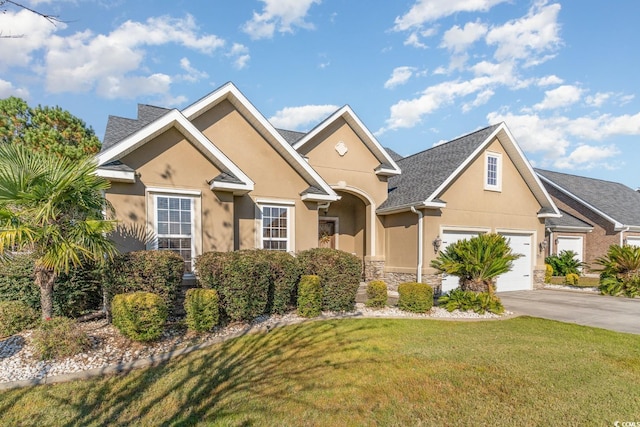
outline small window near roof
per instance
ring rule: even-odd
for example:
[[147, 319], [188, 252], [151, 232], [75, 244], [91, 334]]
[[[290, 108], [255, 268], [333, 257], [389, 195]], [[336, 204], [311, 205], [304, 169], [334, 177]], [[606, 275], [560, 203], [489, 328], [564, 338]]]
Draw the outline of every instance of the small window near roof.
[[484, 189], [492, 191], [501, 191], [502, 169], [502, 164], [501, 160], [502, 156], [500, 153], [495, 153], [487, 152], [485, 155], [485, 176]]

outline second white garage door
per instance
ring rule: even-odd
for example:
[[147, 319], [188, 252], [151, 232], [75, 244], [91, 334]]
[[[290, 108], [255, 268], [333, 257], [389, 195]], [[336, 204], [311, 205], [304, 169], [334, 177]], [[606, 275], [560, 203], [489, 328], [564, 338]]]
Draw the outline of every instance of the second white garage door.
[[513, 253], [522, 254], [522, 257], [514, 261], [512, 270], [498, 277], [496, 284], [498, 292], [506, 291], [525, 290], [532, 289], [532, 234], [499, 233], [509, 240], [509, 243]]
[[558, 236], [556, 240], [557, 241], [556, 252], [558, 254], [563, 251], [568, 251], [570, 250], [576, 253], [579, 261], [583, 261], [583, 238], [580, 236]]

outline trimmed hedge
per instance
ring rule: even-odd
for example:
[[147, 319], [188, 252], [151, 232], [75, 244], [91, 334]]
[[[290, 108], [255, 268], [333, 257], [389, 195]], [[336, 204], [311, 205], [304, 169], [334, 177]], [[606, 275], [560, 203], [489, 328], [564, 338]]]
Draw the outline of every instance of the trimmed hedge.
[[2, 301], [0, 304], [0, 338], [10, 336], [29, 328], [37, 323], [39, 316], [38, 312], [34, 309], [21, 301]]
[[322, 295], [321, 280], [319, 276], [313, 275], [305, 275], [301, 277], [299, 285], [297, 301], [297, 311], [300, 316], [309, 318], [319, 316], [322, 311]]
[[399, 296], [398, 305], [401, 310], [417, 313], [427, 313], [433, 306], [433, 289], [428, 285], [423, 283], [409, 282], [399, 284], [398, 289]]
[[316, 275], [320, 277], [323, 296], [323, 304], [322, 309], [328, 311], [353, 311], [355, 307], [355, 300], [359, 284], [362, 278], [362, 261], [356, 256], [343, 251], [327, 248], [316, 248], [300, 252], [297, 257], [301, 265], [302, 275]]
[[213, 289], [194, 288], [187, 290], [185, 297], [184, 307], [186, 314], [186, 323], [189, 329], [198, 332], [205, 332], [210, 330], [219, 323], [219, 300], [217, 292]]
[[387, 292], [387, 286], [385, 282], [377, 280], [379, 281], [371, 281], [367, 286], [367, 299], [366, 306], [376, 308], [382, 308], [386, 306], [388, 297]]
[[33, 333], [31, 337], [31, 341], [35, 349], [36, 355], [43, 360], [55, 358], [69, 357], [83, 352], [91, 348], [91, 342], [87, 334], [79, 328], [75, 321], [71, 319], [63, 317], [55, 317], [45, 321], [43, 321], [40, 325]]
[[168, 307], [172, 307], [178, 298], [184, 272], [184, 261], [182, 257], [174, 252], [166, 250], [152, 250], [131, 252], [118, 255], [111, 261], [105, 270], [105, 279], [104, 284], [108, 301], [112, 300], [115, 295], [120, 294], [143, 291], [159, 295]]
[[151, 341], [159, 338], [162, 334], [164, 326], [168, 315], [166, 303], [163, 298], [158, 295], [148, 292], [139, 291], [137, 292], [115, 295], [112, 301], [112, 321], [115, 327], [125, 336], [136, 341]]
[[[55, 315], [75, 318], [92, 311], [100, 309], [102, 302], [102, 271], [93, 264], [89, 263], [81, 268], [71, 268], [68, 274], [60, 274], [56, 280], [54, 287], [54, 297], [53, 306]], [[0, 301], [20, 301], [37, 311], [40, 311], [40, 291], [34, 283], [34, 257], [29, 254], [14, 255], [10, 260], [0, 263]]]
[[196, 269], [198, 273], [198, 281], [202, 287], [217, 290], [220, 298], [220, 305], [224, 315], [231, 320], [238, 321], [249, 321], [263, 314], [283, 314], [295, 304], [295, 289], [300, 276], [300, 267], [297, 259], [288, 253], [263, 250], [243, 250], [232, 252], [211, 252], [203, 254], [196, 259]]

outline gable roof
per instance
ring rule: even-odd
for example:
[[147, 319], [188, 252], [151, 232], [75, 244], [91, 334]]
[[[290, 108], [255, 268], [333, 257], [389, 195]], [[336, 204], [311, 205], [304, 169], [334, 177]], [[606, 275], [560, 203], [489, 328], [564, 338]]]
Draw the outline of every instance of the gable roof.
[[376, 210], [380, 215], [408, 210], [412, 207], [418, 208], [440, 208], [446, 206], [446, 202], [439, 199], [444, 191], [449, 187], [495, 138], [499, 140], [542, 208], [538, 213], [538, 217], [558, 217], [560, 213], [536, 175], [505, 124], [499, 123], [399, 160], [398, 164], [404, 173], [389, 179], [389, 194], [387, 200]]
[[171, 110], [164, 108], [143, 104], [138, 104], [138, 115], [137, 119], [133, 119], [109, 115], [102, 146], [103, 151], [130, 135], [139, 130], [146, 125], [166, 114]]
[[628, 228], [640, 231], [640, 193], [620, 183], [550, 171], [541, 169], [535, 170], [545, 184], [554, 188], [578, 202], [614, 225], [614, 230], [624, 230]]
[[[102, 150], [96, 157], [98, 166], [98, 175], [102, 176], [115, 181], [130, 182], [135, 182], [135, 172], [130, 168], [125, 169], [120, 160], [127, 155], [171, 128], [175, 128], [179, 131], [211, 161], [222, 173], [216, 177], [212, 177], [209, 182], [211, 190], [231, 191], [235, 194], [241, 194], [253, 190], [254, 182], [214, 145], [189, 121], [178, 111], [174, 109], [166, 112], [157, 119], [147, 124], [123, 139]], [[117, 170], [112, 167], [119, 162], [121, 166]], [[227, 179], [231, 177], [236, 179]]]
[[231, 103], [237, 110], [269, 143], [292, 167], [299, 175], [309, 183], [310, 187], [314, 187], [315, 191], [305, 191], [300, 194], [303, 201], [334, 201], [339, 200], [339, 196], [304, 159], [257, 109], [250, 102], [233, 83], [229, 82], [184, 109], [182, 113], [190, 122], [225, 100]]
[[545, 218], [545, 227], [553, 231], [564, 231], [587, 232], [591, 232], [594, 227], [590, 224], [562, 210], [559, 210], [562, 216], [558, 218]]
[[341, 118], [346, 122], [381, 164], [375, 170], [376, 175], [391, 176], [399, 175], [401, 170], [394, 160], [352, 110], [350, 106], [345, 105], [330, 116], [293, 144], [293, 147], [298, 151], [306, 144], [313, 140], [317, 135], [328, 127], [337, 120]]

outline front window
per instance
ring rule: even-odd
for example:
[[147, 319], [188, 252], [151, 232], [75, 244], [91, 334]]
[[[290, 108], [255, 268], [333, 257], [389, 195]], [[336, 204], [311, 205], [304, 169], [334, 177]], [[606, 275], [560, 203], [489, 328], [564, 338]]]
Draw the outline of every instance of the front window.
[[485, 159], [485, 182], [484, 188], [487, 190], [497, 191], [501, 191], [501, 155], [498, 153], [487, 153]]
[[170, 250], [175, 252], [182, 256], [185, 262], [185, 272], [192, 273], [192, 223], [193, 198], [179, 197], [157, 196], [156, 201], [156, 230], [158, 246], [158, 250]]
[[289, 240], [290, 236], [289, 223], [290, 218], [289, 211], [289, 207], [279, 206], [261, 206], [262, 220], [262, 248], [268, 250], [289, 251]]

